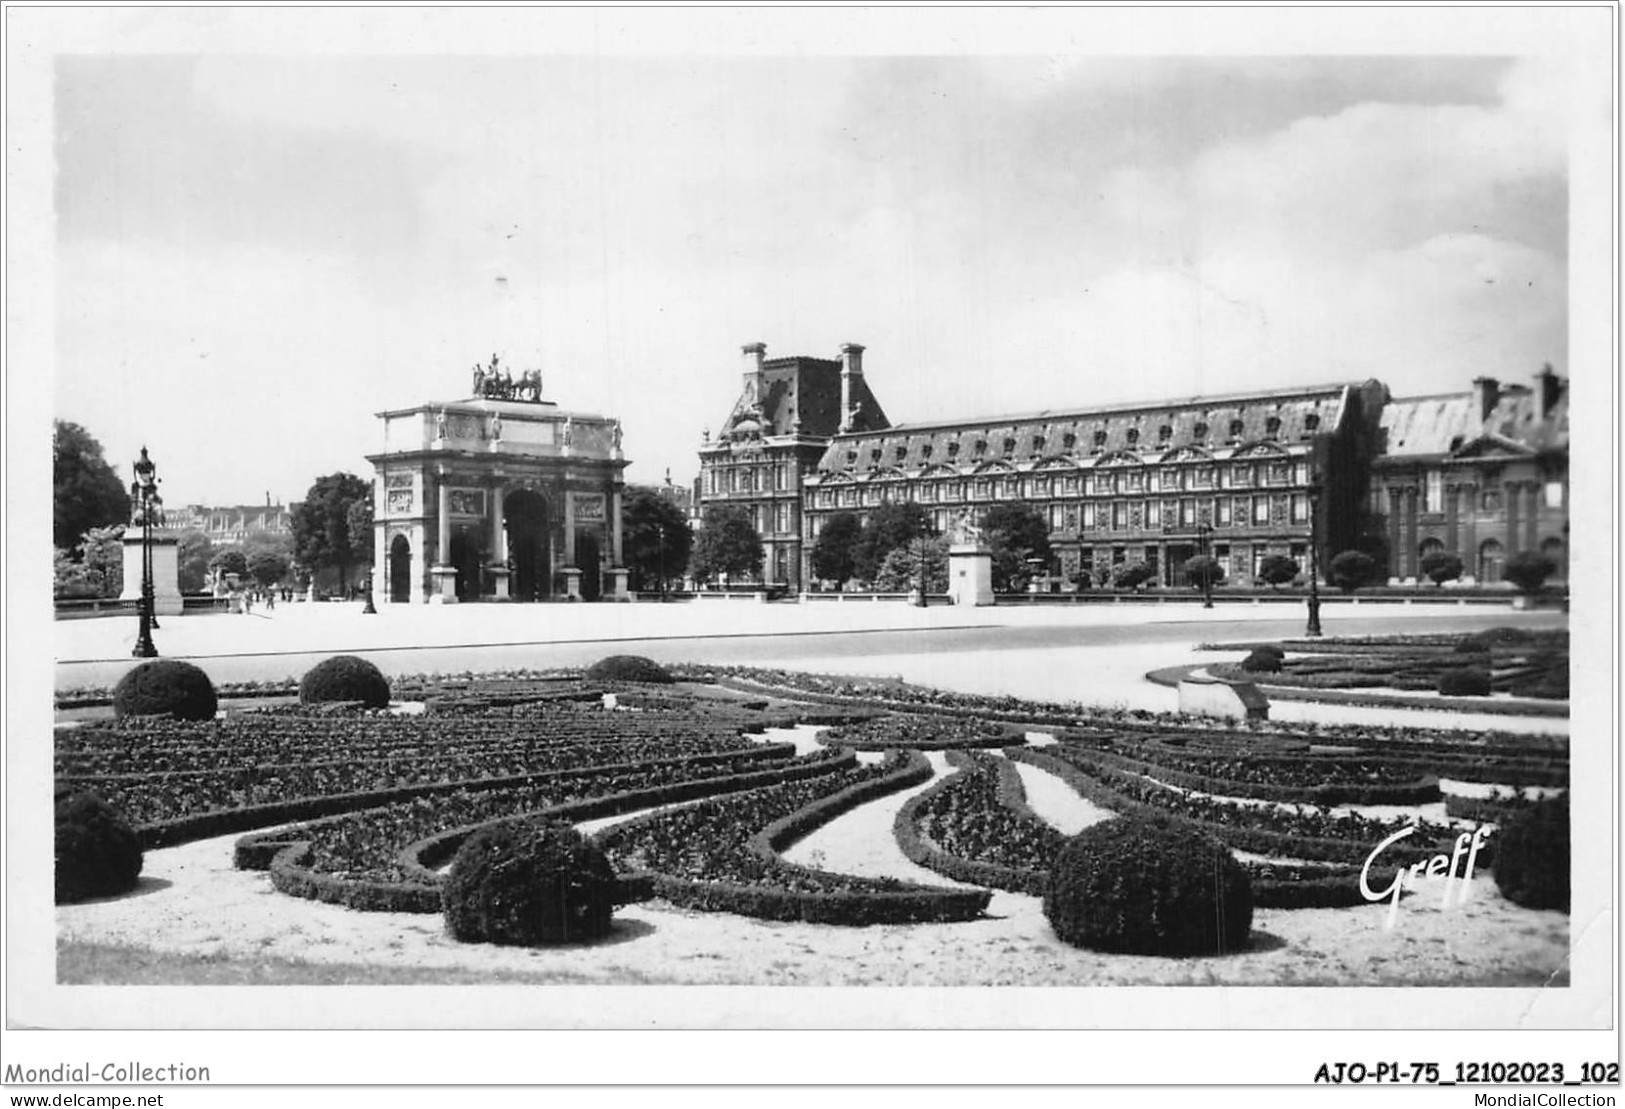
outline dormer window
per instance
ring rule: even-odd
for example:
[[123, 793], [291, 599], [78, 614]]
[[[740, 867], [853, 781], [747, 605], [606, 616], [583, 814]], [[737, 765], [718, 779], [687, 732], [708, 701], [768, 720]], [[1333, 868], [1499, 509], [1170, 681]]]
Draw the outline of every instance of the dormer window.
[[1463, 436], [1457, 435], [1450, 440], [1449, 451], [1453, 453], [1461, 448], [1464, 441]]
[[950, 441], [947, 446], [947, 451], [950, 458], [956, 457], [959, 452], [960, 446], [959, 441]]
[[1139, 438], [1139, 430], [1136, 428], [1130, 428], [1127, 432], [1127, 443], [1131, 446], [1137, 445]]
[[975, 441], [973, 450], [978, 457], [986, 454], [987, 444], [986, 440], [980, 440]]
[[1209, 430], [1208, 424], [1204, 422], [1198, 422], [1193, 429], [1193, 437], [1197, 442], [1204, 441], [1207, 437]]
[[1281, 422], [1280, 417], [1272, 416], [1267, 419], [1265, 428], [1266, 438], [1273, 439], [1278, 438], [1280, 430]]
[[1044, 449], [1046, 441], [1044, 436], [1040, 435], [1035, 435], [1032, 439], [1032, 452], [1035, 454], [1041, 453]]
[[1018, 442], [1013, 438], [1006, 438], [1003, 442], [1002, 446], [1004, 455], [1011, 455], [1015, 450]]
[[1076, 445], [1077, 437], [1074, 433], [1068, 432], [1063, 437], [1063, 448], [1069, 450], [1073, 449]]
[[895, 448], [894, 455], [896, 462], [901, 463], [905, 461], [908, 452], [906, 446], [899, 446]]
[[933, 446], [929, 443], [921, 445], [920, 454], [922, 458], [931, 458], [933, 451]]
[[1171, 426], [1166, 424], [1160, 426], [1158, 430], [1158, 435], [1159, 443], [1167, 443], [1171, 439], [1173, 430]]
[[877, 463], [882, 459], [882, 450], [878, 447], [872, 449], [870, 453], [871, 461]]
[[857, 462], [858, 452], [855, 450], [848, 450], [846, 453], [846, 459], [849, 464]]
[[1320, 424], [1320, 415], [1312, 413], [1306, 416], [1304, 422], [1304, 430], [1307, 432], [1313, 432], [1317, 430]]
[[1242, 437], [1244, 430], [1244, 422], [1240, 419], [1235, 419], [1230, 422], [1229, 429], [1229, 437], [1233, 440], [1238, 440]]
[[1103, 429], [1095, 432], [1093, 438], [1093, 445], [1096, 450], [1103, 448], [1107, 441], [1107, 432]]

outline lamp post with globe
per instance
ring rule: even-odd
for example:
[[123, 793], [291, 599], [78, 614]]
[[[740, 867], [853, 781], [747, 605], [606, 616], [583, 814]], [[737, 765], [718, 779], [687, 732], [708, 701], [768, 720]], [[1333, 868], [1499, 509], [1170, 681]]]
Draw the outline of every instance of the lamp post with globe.
[[131, 656], [138, 658], [151, 658], [159, 655], [151, 634], [156, 625], [151, 538], [151, 530], [160, 500], [157, 493], [156, 467], [149, 457], [147, 448], [142, 446], [139, 459], [134, 463], [135, 480], [131, 487], [131, 498], [139, 507], [136, 519], [142, 528], [142, 579], [139, 606], [139, 635]]

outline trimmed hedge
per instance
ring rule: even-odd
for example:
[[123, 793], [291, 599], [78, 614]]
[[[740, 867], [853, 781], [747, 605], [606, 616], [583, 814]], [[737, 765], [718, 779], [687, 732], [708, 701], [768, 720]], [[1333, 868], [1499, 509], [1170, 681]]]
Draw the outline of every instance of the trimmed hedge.
[[124, 675], [116, 685], [112, 698], [115, 719], [139, 716], [168, 715], [181, 720], [202, 721], [215, 719], [218, 708], [218, 699], [214, 686], [204, 671], [191, 663], [172, 659], [153, 659], [138, 665]]
[[1283, 657], [1281, 653], [1273, 652], [1261, 648], [1253, 651], [1247, 655], [1240, 665], [1242, 671], [1249, 673], [1275, 673], [1281, 671], [1283, 664]]
[[1440, 672], [1437, 681], [1437, 690], [1442, 696], [1488, 696], [1491, 692], [1491, 675], [1488, 669], [1468, 666], [1447, 669]]
[[1058, 938], [1071, 945], [1102, 951], [1171, 956], [1223, 954], [1247, 947], [1253, 912], [1252, 888], [1246, 869], [1217, 841], [1188, 829], [1133, 819], [1102, 822], [1082, 831], [1064, 844], [1052, 868], [1043, 908]]
[[1507, 821], [1495, 836], [1494, 876], [1500, 892], [1511, 901], [1529, 908], [1570, 911], [1571, 824], [1568, 794], [1564, 793], [1548, 800], [1536, 803]]
[[[1026, 803], [1024, 790], [1013, 766], [1005, 759], [995, 768], [979, 763], [955, 752], [947, 757], [959, 771], [912, 798], [899, 811], [893, 823], [894, 838], [905, 856], [919, 865], [957, 881], [1004, 890], [1042, 896], [1048, 886], [1048, 869], [1014, 866], [952, 854], [921, 833], [919, 825], [922, 815], [950, 792], [970, 787], [969, 776], [979, 772], [997, 773], [997, 794], [999, 803], [1009, 809], [1018, 817], [1041, 823]], [[1063, 837], [1056, 831], [1057, 844]]]
[[55, 903], [62, 904], [126, 892], [137, 885], [143, 864], [143, 856], [138, 836], [116, 811], [98, 796], [88, 793], [62, 792], [55, 799]]
[[584, 676], [590, 681], [624, 682], [654, 684], [674, 684], [675, 678], [664, 667], [645, 657], [629, 655], [613, 655], [600, 660], [587, 669]]
[[525, 946], [580, 942], [608, 935], [618, 887], [615, 874], [604, 852], [569, 824], [553, 822], [538, 825], [510, 823], [484, 827], [463, 843], [441, 888], [443, 910], [449, 933], [459, 941]]
[[357, 656], [342, 655], [323, 660], [304, 675], [299, 686], [300, 704], [310, 705], [334, 702], [360, 702], [365, 708], [378, 709], [388, 707], [390, 700], [390, 683], [374, 664]]

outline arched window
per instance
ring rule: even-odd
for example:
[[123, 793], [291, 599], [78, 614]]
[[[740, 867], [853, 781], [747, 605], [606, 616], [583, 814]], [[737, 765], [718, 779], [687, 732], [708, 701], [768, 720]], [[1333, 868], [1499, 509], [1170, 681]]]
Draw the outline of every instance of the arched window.
[[1271, 416], [1266, 421], [1266, 425], [1265, 429], [1267, 438], [1273, 439], [1279, 436], [1281, 421], [1279, 417]]
[[1129, 428], [1127, 434], [1127, 442], [1130, 446], [1137, 445], [1139, 438], [1139, 430], [1136, 428]]
[[1077, 438], [1074, 433], [1068, 432], [1062, 437], [1063, 448], [1069, 450], [1076, 446]]
[[1233, 440], [1238, 440], [1242, 437], [1244, 430], [1244, 421], [1240, 419], [1235, 419], [1230, 422], [1229, 429], [1229, 437]]
[[1164, 424], [1159, 427], [1158, 434], [1159, 443], [1166, 443], [1171, 439], [1173, 430], [1171, 426]]
[[1491, 538], [1480, 545], [1478, 556], [1477, 580], [1482, 584], [1498, 583], [1503, 580], [1505, 558], [1503, 545], [1498, 541]]
[[1209, 432], [1209, 427], [1207, 423], [1203, 422], [1198, 422], [1194, 427], [1192, 432], [1194, 440], [1200, 442], [1205, 440]]
[[1107, 443], [1107, 432], [1103, 428], [1095, 432], [1093, 436], [1093, 444], [1096, 449], [1102, 448]]

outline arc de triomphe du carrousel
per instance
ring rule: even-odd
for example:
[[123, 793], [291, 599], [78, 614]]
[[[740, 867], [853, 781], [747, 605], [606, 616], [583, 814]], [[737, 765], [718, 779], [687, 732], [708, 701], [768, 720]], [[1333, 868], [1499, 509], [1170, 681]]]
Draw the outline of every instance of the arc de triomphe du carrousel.
[[618, 419], [564, 410], [542, 397], [541, 373], [529, 370], [515, 379], [494, 355], [488, 366], [474, 366], [471, 395], [462, 400], [430, 403], [377, 413], [383, 424], [384, 451], [367, 456], [375, 471], [374, 601], [378, 604], [627, 599], [627, 574], [622, 561], [621, 506], [625, 467]]

